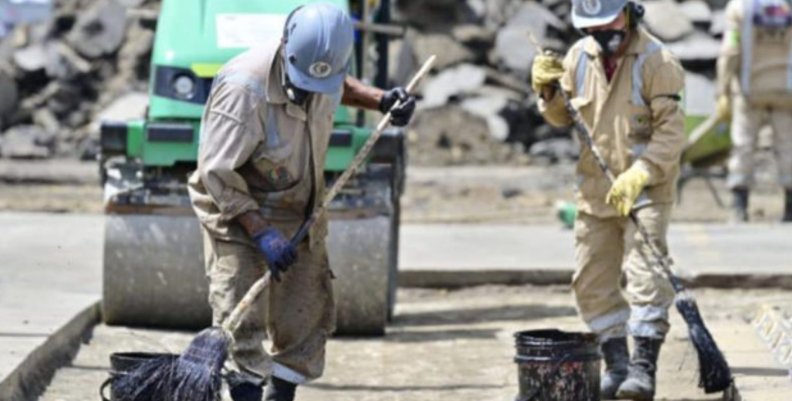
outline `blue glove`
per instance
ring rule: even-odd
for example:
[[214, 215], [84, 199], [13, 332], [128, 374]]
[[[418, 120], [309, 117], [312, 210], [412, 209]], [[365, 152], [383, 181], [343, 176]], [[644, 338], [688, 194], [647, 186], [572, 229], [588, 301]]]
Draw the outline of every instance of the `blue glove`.
[[284, 235], [278, 230], [274, 228], [268, 228], [253, 238], [263, 254], [272, 276], [276, 281], [280, 281], [280, 274], [285, 273], [292, 264], [296, 261], [297, 257], [296, 249]]
[[[380, 103], [379, 108], [382, 113], [391, 112], [391, 122], [394, 126], [401, 127], [407, 125], [411, 119], [416, 107], [416, 102], [415, 97], [411, 95], [402, 87], [397, 87], [385, 92], [382, 97]], [[392, 110], [391, 109], [397, 101], [401, 102], [399, 106]]]

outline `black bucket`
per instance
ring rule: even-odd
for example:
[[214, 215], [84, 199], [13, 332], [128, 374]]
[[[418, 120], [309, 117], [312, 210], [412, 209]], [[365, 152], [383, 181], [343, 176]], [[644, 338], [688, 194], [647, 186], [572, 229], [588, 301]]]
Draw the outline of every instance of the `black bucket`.
[[[160, 353], [150, 353], [130, 352], [128, 353], [114, 353], [110, 355], [110, 362], [111, 368], [109, 373], [109, 377], [102, 385], [100, 389], [100, 394], [103, 401], [117, 401], [123, 399], [118, 392], [116, 384], [117, 380], [135, 369], [144, 363], [160, 358], [176, 359], [179, 355]], [[141, 394], [134, 398], [140, 401], [147, 401], [153, 398], [151, 395]], [[109, 386], [110, 392], [110, 398], [107, 397], [107, 390]]]
[[518, 364], [519, 386], [519, 395], [515, 401], [600, 401], [599, 389], [601, 356], [598, 350], [597, 338], [594, 334], [565, 332], [557, 330], [535, 330], [515, 333], [517, 353], [514, 361]]

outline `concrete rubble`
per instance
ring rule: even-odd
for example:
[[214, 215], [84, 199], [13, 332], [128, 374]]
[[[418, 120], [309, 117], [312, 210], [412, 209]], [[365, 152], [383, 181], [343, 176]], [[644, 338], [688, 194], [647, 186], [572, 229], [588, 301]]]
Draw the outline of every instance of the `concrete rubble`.
[[[150, 0], [56, 0], [53, 6], [50, 17], [42, 23], [17, 25], [0, 39], [0, 135], [1, 156], [7, 158], [91, 157], [96, 154], [97, 118], [112, 103], [130, 93], [147, 91], [147, 72], [153, 41], [153, 32], [158, 2]], [[48, 138], [45, 145], [41, 144], [43, 136]]]
[[[537, 51], [529, 36], [534, 35], [545, 48], [563, 53], [581, 36], [570, 24], [571, 3], [567, 0], [393, 0], [395, 22], [407, 26], [406, 34], [391, 44], [391, 82], [403, 85], [430, 53], [440, 56], [435, 71], [422, 85], [423, 101], [411, 130], [411, 161], [420, 164], [524, 164], [534, 159], [541, 164], [573, 158], [569, 130], [549, 128], [536, 110], [537, 99], [529, 84], [531, 63]], [[17, 126], [35, 126], [54, 136], [54, 148], [35, 157], [78, 156], [91, 159], [96, 153], [97, 123], [99, 116], [118, 99], [128, 99], [135, 110], [139, 110], [139, 98], [124, 95], [147, 92], [148, 71], [159, 0], [56, 0], [48, 22], [16, 27], [0, 40], [0, 138]], [[725, 0], [650, 0], [642, 2], [647, 9], [645, 25], [674, 51], [690, 71], [712, 81], [724, 23]], [[0, 152], [1, 157], [10, 157], [18, 152]], [[6, 143], [22, 143], [14, 138]]]
[[[395, 0], [396, 19], [409, 26], [409, 34], [392, 45], [392, 82], [403, 84], [429, 54], [438, 53], [441, 65], [422, 87], [423, 101], [411, 129], [411, 163], [435, 165], [455, 164], [512, 164], [531, 163], [543, 165], [574, 161], [579, 152], [568, 130], [549, 127], [538, 113], [536, 96], [530, 88], [530, 67], [537, 50], [530, 39], [531, 34], [546, 48], [563, 53], [581, 36], [570, 24], [571, 3], [566, 0], [477, 0], [457, 1], [435, 0]], [[679, 57], [699, 86], [711, 87], [725, 21], [724, 14], [725, 0], [649, 0], [640, 2], [646, 7], [645, 26]], [[686, 100], [686, 108], [697, 113], [711, 112], [713, 100], [695, 96]], [[482, 81], [482, 71], [487, 72]]]

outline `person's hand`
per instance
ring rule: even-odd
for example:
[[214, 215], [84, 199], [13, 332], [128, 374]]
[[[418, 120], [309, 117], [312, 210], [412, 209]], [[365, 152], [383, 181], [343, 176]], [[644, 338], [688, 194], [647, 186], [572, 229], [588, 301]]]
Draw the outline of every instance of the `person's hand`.
[[628, 216], [641, 192], [649, 180], [649, 173], [643, 165], [635, 164], [617, 177], [606, 197], [606, 203], [615, 207], [621, 216]]
[[281, 273], [285, 273], [288, 269], [297, 259], [297, 253], [295, 248], [285, 236], [278, 230], [274, 228], [268, 228], [253, 238], [260, 250], [263, 254], [266, 261], [272, 277], [276, 281], [280, 281], [280, 277]]
[[[397, 87], [385, 92], [380, 100], [379, 109], [383, 114], [391, 111], [391, 124], [395, 126], [400, 127], [407, 125], [410, 121], [414, 113], [416, 106], [416, 101], [414, 96], [409, 94], [404, 87]], [[400, 102], [398, 107], [393, 107], [398, 100]]]
[[732, 103], [730, 95], [719, 95], [717, 99], [716, 108], [716, 116], [719, 121], [727, 121], [731, 118], [732, 110]]
[[561, 58], [556, 55], [550, 53], [546, 53], [535, 56], [532, 67], [531, 74], [531, 82], [533, 90], [540, 95], [545, 87], [552, 85], [560, 79], [564, 73], [564, 69]]

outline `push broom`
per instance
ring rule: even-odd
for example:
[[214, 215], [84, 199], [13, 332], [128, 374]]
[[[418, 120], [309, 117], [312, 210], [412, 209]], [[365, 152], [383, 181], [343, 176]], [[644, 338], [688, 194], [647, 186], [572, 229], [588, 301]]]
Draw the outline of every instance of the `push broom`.
[[[730, 387], [732, 380], [731, 372], [726, 360], [704, 322], [695, 299], [671, 269], [671, 262], [651, 239], [647, 230], [634, 211], [630, 211], [629, 217], [638, 230], [643, 241], [650, 250], [655, 263], [667, 276], [675, 292], [675, 306], [687, 324], [689, 331], [689, 337], [697, 352], [699, 364], [699, 385], [707, 394], [723, 391]], [[599, 167], [603, 172], [611, 184], [615, 181], [615, 177], [595, 144], [590, 130], [577, 109], [572, 105], [569, 95], [556, 82], [555, 89], [563, 98], [566, 110], [572, 118], [579, 140], [592, 152]], [[529, 37], [541, 55], [543, 52], [542, 47], [531, 33]]]
[[[118, 380], [114, 387], [119, 390], [113, 393], [121, 395], [119, 401], [215, 401], [219, 399], [222, 377], [222, 369], [228, 356], [228, 350], [232, 341], [232, 333], [240, 324], [254, 302], [270, 284], [271, 276], [268, 270], [261, 279], [255, 282], [220, 327], [213, 327], [203, 330], [193, 339], [184, 353], [177, 358], [162, 357], [142, 364], [128, 374]], [[302, 242], [315, 222], [327, 209], [332, 201], [350, 178], [366, 159], [378, 139], [390, 124], [391, 112], [389, 111], [380, 121], [376, 128], [352, 161], [326, 194], [322, 202], [302, 225], [290, 242], [295, 246]], [[407, 92], [412, 92], [420, 81], [430, 70], [437, 57], [431, 56], [416, 74], [406, 88]], [[397, 102], [391, 110], [397, 108], [401, 102]]]

